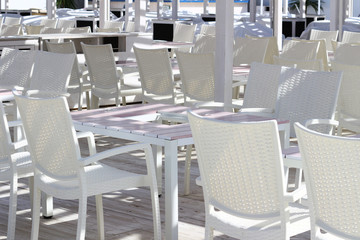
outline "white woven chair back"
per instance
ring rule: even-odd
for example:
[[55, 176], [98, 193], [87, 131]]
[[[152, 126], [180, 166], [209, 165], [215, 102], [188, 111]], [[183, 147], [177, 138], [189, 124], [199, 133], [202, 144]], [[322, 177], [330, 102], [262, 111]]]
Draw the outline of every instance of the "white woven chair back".
[[115, 28], [96, 28], [96, 32], [102, 32], [113, 33], [117, 33], [121, 32], [121, 29], [117, 27], [113, 27]]
[[50, 28], [46, 27], [42, 29], [41, 34], [56, 34], [61, 33], [63, 32], [63, 28]]
[[40, 172], [49, 177], [59, 180], [72, 180], [78, 178], [80, 153], [78, 147], [78, 143], [67, 103], [66, 98], [62, 97], [45, 99], [33, 98], [22, 96], [15, 93], [15, 98], [22, 120], [29, 145], [32, 160], [36, 171]]
[[135, 22], [128, 21], [126, 25], [125, 26], [125, 32], [135, 32]]
[[68, 28], [64, 31], [67, 33], [74, 33], [72, 34], [80, 33], [78, 34], [85, 33], [91, 33], [91, 29], [90, 26], [86, 26], [88, 27], [80, 27], [72, 28]]
[[[279, 56], [279, 49], [276, 37], [261, 37], [261, 39], [268, 39], [268, 43], [265, 55], [264, 62], [264, 63], [269, 64], [273, 64], [273, 56]], [[255, 37], [247, 35], [245, 36], [248, 38], [253, 39], [257, 39], [260, 37]]]
[[104, 27], [102, 27], [106, 29], [111, 28], [119, 28], [121, 32], [122, 31], [123, 31], [125, 23], [124, 21], [105, 21]]
[[22, 21], [22, 18], [12, 17], [6, 16], [4, 21], [4, 25], [20, 25]]
[[[306, 184], [311, 220], [312, 218], [311, 239], [360, 239], [360, 232], [357, 227], [360, 221], [359, 215], [354, 213], [360, 212], [360, 207], [358, 203], [358, 191], [360, 188], [360, 183], [354, 179], [360, 179], [360, 166], [359, 157], [360, 139], [331, 136], [312, 131], [296, 123], [295, 128], [300, 149], [306, 181]], [[325, 231], [320, 233], [320, 229]]]
[[324, 31], [313, 29], [312, 28], [310, 35], [310, 40], [316, 40], [325, 39], [326, 43], [326, 50], [329, 51], [333, 51], [333, 47], [331, 43], [333, 41], [337, 41], [338, 37], [338, 30], [336, 31]]
[[194, 36], [197, 25], [195, 24], [191, 25], [185, 24], [175, 24], [174, 28], [173, 37], [173, 42], [193, 42], [194, 40]]
[[192, 49], [191, 50], [192, 53], [196, 53], [200, 54], [205, 53], [215, 53], [216, 44], [216, 40], [215, 35], [202, 35], [200, 34], [196, 36], [196, 40], [194, 45]]
[[323, 64], [321, 60], [304, 60], [290, 59], [282, 57], [273, 56], [274, 64], [283, 66], [292, 67], [299, 69], [312, 70], [319, 71], [323, 71]]
[[40, 34], [42, 30], [45, 26], [43, 25], [33, 25], [35, 26], [29, 25], [25, 25], [25, 30], [27, 35], [29, 35]]
[[250, 64], [253, 62], [258, 62], [263, 63], [265, 59], [266, 52], [269, 41], [268, 39], [264, 39], [258, 38], [259, 39], [241, 38], [236, 38], [235, 40], [233, 60], [233, 66], [237, 66], [245, 64]]
[[40, 25], [44, 25], [46, 27], [53, 28], [57, 28], [58, 19], [43, 19], [40, 21]]
[[352, 65], [360, 65], [360, 60], [358, 57], [360, 53], [360, 44], [341, 44], [337, 49], [334, 54], [334, 61], [345, 64]]
[[13, 152], [11, 152], [11, 142], [12, 144], [8, 123], [6, 116], [6, 113], [3, 104], [4, 103], [0, 103], [0, 165], [3, 164], [9, 164], [10, 156]]
[[76, 21], [74, 20], [70, 20], [58, 19], [58, 21], [56, 27], [57, 28], [61, 28], [65, 29], [70, 28], [75, 28], [76, 24]]
[[195, 101], [214, 101], [215, 76], [214, 71], [214, 53], [200, 54], [178, 52], [177, 54], [177, 58], [180, 70], [181, 79], [182, 83], [182, 91], [184, 94], [184, 101], [185, 105], [190, 104]]
[[6, 24], [2, 25], [1, 32], [1, 36], [13, 36], [22, 35], [22, 29], [21, 25], [4, 25]]
[[203, 24], [201, 25], [200, 34], [203, 35], [210, 35], [215, 36], [216, 34], [216, 27], [215, 25]]
[[[342, 76], [342, 72], [320, 72], [305, 70], [301, 70], [293, 68], [288, 68], [283, 67], [287, 71], [283, 71], [279, 79], [279, 86], [275, 114], [277, 119], [290, 120], [290, 137], [295, 137], [295, 133], [293, 125], [296, 122], [303, 124], [310, 119], [334, 119], [335, 110], [341, 83]], [[317, 131], [329, 134], [331, 128], [321, 126]]]
[[239, 217], [246, 217], [254, 219], [259, 218], [272, 218], [280, 215], [280, 212], [283, 207], [281, 197], [285, 190], [285, 184], [280, 146], [276, 121], [272, 121], [252, 123], [244, 123], [224, 122], [216, 120], [211, 120], [189, 113], [188, 116], [195, 145], [199, 164], [202, 185], [206, 204], [210, 204], [219, 209], [226, 212]]
[[25, 51], [7, 48], [3, 48], [2, 50], [0, 64], [0, 88], [12, 90], [16, 86], [23, 87], [27, 88], [30, 80], [33, 67], [35, 61], [35, 57], [36, 51]]

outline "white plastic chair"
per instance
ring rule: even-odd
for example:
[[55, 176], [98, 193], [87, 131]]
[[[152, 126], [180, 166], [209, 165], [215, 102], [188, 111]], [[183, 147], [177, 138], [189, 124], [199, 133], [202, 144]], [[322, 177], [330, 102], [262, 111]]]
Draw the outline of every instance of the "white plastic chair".
[[345, 43], [355, 43], [360, 42], [360, 33], [358, 32], [344, 31], [342, 37], [342, 41], [340, 42]]
[[153, 49], [149, 49], [141, 48], [140, 45], [134, 44], [133, 48], [138, 66], [141, 83], [142, 91], [142, 97], [143, 102], [156, 103], [180, 104], [183, 103], [183, 97], [181, 93], [176, 91], [175, 88], [174, 78], [167, 48]]
[[214, 54], [212, 53], [200, 54], [177, 52], [177, 57], [180, 73], [182, 83], [181, 88], [184, 95], [184, 105], [191, 106], [196, 103], [203, 102], [209, 102], [214, 101], [215, 76], [214, 69]]
[[360, 60], [358, 57], [360, 53], [360, 45], [358, 44], [342, 44], [342, 45], [338, 47], [334, 54], [334, 61], [345, 64], [352, 65], [360, 65]]
[[256, 39], [248, 38], [236, 38], [235, 41], [234, 48], [233, 65], [235, 66], [239, 66], [243, 64], [247, 64], [248, 65], [252, 63], [253, 62], [258, 62], [262, 63], [264, 62], [268, 44], [270, 40], [260, 38]]
[[200, 29], [200, 33], [198, 34], [205, 35], [210, 35], [215, 36], [216, 34], [216, 27], [215, 25], [203, 24], [202, 24]]
[[273, 56], [279, 56], [279, 50], [278, 46], [277, 39], [276, 37], [255, 37], [247, 35], [246, 36], [247, 38], [254, 39], [260, 39], [258, 38], [264, 39], [268, 39], [268, 43], [265, 55], [264, 62], [266, 64], [273, 64]]
[[41, 34], [56, 34], [61, 33], [63, 32], [63, 28], [50, 28], [46, 27], [42, 29]]
[[42, 30], [45, 26], [43, 25], [24, 25], [25, 27], [26, 34], [29, 35], [40, 34]]
[[13, 36], [22, 35], [22, 29], [21, 25], [2, 25], [1, 32], [0, 36]]
[[116, 33], [121, 32], [121, 29], [119, 28], [114, 27], [116, 28], [98, 28], [100, 27], [96, 28], [96, 32], [101, 32]]
[[[2, 103], [0, 103], [0, 174], [0, 182], [10, 182], [10, 190], [9, 209], [8, 218], [7, 235], [7, 239], [15, 239], [16, 217], [17, 201], [17, 197], [18, 179], [33, 176], [33, 169], [30, 157], [30, 153], [26, 151], [18, 151], [22, 148], [27, 145], [26, 140], [22, 140], [17, 142], [12, 142], [9, 127], [9, 123], [12, 127], [16, 127], [18, 125], [12, 125], [10, 121], [8, 124], [5, 111]], [[32, 187], [33, 179], [29, 179], [30, 192], [32, 192]]]
[[216, 39], [214, 35], [202, 35], [200, 34], [196, 36], [196, 39], [194, 45], [191, 50], [192, 53], [197, 53], [199, 54], [204, 53], [215, 53], [216, 43]]
[[332, 52], [333, 50], [332, 41], [337, 41], [338, 35], [338, 30], [334, 31], [324, 31], [313, 29], [311, 29], [310, 38], [310, 40], [316, 40], [325, 39], [326, 43], [326, 50]]
[[294, 202], [306, 193], [303, 188], [291, 193], [286, 193], [284, 170], [282, 160], [280, 143], [276, 121], [272, 121], [248, 123], [233, 123], [207, 119], [190, 112], [188, 116], [197, 153], [205, 204], [205, 239], [213, 239], [213, 231], [217, 230], [231, 237], [248, 240], [261, 239], [273, 240], [290, 239], [290, 237], [309, 230], [310, 224], [307, 208]]
[[28, 87], [33, 67], [35, 61], [35, 57], [36, 51], [25, 51], [7, 48], [3, 48], [2, 50], [0, 62], [0, 88], [5, 89], [12, 90], [15, 86], [24, 87], [24, 88]]
[[343, 79], [341, 85], [337, 107], [337, 119], [339, 123], [337, 130], [338, 135], [342, 135], [342, 129], [345, 128], [352, 131], [356, 132], [360, 132], [360, 111], [359, 107], [360, 101], [360, 83], [359, 79], [360, 73], [360, 65], [351, 65], [339, 63], [335, 61], [332, 64], [332, 71], [343, 71]]
[[22, 17], [12, 17], [6, 16], [3, 24], [6, 25], [20, 25], [22, 22]]
[[59, 95], [66, 94], [69, 83], [71, 73], [74, 63], [76, 57], [72, 54], [64, 54], [54, 53], [42, 51], [37, 51], [35, 54], [35, 59], [33, 71], [28, 88], [24, 90], [33, 92], [36, 91], [39, 96], [43, 93], [47, 95]]
[[358, 181], [360, 172], [359, 157], [360, 138], [353, 138], [339, 137], [326, 135], [312, 131], [296, 123], [295, 128], [298, 139], [303, 165], [309, 205], [311, 222], [311, 239], [319, 240], [350, 239], [360, 239], [360, 233], [357, 227], [360, 220], [359, 215], [355, 213], [360, 211], [358, 200], [358, 190], [360, 186]]
[[76, 26], [76, 21], [74, 20], [68, 20], [62, 19], [58, 19], [58, 21], [56, 27], [57, 28], [67, 29], [68, 28], [75, 28]]
[[[196, 32], [197, 25], [196, 24], [192, 24], [192, 25], [176, 23], [175, 25], [174, 23], [173, 38], [173, 42], [177, 42], [192, 43], [194, 42], [195, 30]], [[189, 52], [191, 48], [192, 47], [181, 47], [183, 48], [178, 48], [177, 51]], [[174, 57], [174, 49], [171, 49], [171, 56]]]
[[118, 106], [120, 106], [120, 97], [122, 105], [126, 105], [126, 96], [141, 95], [141, 88], [128, 85], [124, 83], [124, 76], [121, 68], [117, 69], [115, 64], [115, 60], [111, 44], [101, 45], [88, 45], [81, 43], [82, 48], [84, 53], [89, 72], [90, 81], [92, 86], [91, 92], [92, 96], [91, 104], [91, 108], [97, 108], [99, 103], [98, 102], [98, 98], [111, 99], [115, 98], [116, 104]]
[[135, 22], [128, 21], [125, 25], [125, 32], [134, 32], [135, 30]]
[[78, 101], [78, 110], [82, 111], [83, 99], [83, 93], [86, 92], [86, 99], [87, 107], [91, 106], [90, 105], [89, 91], [91, 90], [91, 84], [87, 79], [88, 75], [87, 72], [82, 72], [80, 69], [76, 53], [75, 46], [73, 42], [53, 43], [46, 42], [46, 45], [49, 52], [59, 53], [66, 54], [70, 54], [74, 55], [74, 64], [71, 72], [69, 84], [67, 89], [68, 93], [73, 94], [79, 94]]
[[123, 21], [105, 21], [104, 27], [105, 29], [110, 28], [119, 28], [120, 30], [120, 32], [122, 32], [124, 28], [125, 22]]
[[58, 19], [41, 19], [40, 24], [40, 25], [44, 25], [46, 27], [53, 28], [57, 28], [57, 25]]
[[72, 28], [68, 28], [64, 31], [67, 33], [79, 34], [84, 33], [91, 33], [91, 29], [90, 26], [85, 26], [87, 27], [80, 27]]
[[[81, 240], [85, 239], [86, 226], [87, 198], [91, 196], [96, 196], [96, 204], [99, 239], [105, 239], [103, 210], [101, 194], [118, 190], [134, 188], [145, 186], [150, 187], [153, 210], [154, 238], [160, 240], [161, 236], [160, 214], [155, 169], [151, 148], [149, 144], [137, 144], [111, 149], [100, 153], [96, 153], [94, 138], [92, 134], [88, 134], [90, 157], [81, 157], [77, 138], [65, 97], [50, 98], [46, 99], [31, 98], [15, 94], [15, 97], [23, 123], [29, 146], [34, 168], [34, 189], [31, 239], [38, 239], [39, 231], [40, 201], [40, 190], [55, 198], [68, 199], [79, 199], [79, 205], [77, 231], [76, 239]], [[98, 162], [105, 158], [141, 149], [145, 152], [147, 174], [137, 174], [117, 169]], [[46, 139], [46, 141], [39, 141], [39, 139]]]
[[290, 59], [282, 57], [273, 56], [273, 58], [274, 64], [283, 66], [292, 67], [299, 69], [312, 70], [319, 71], [323, 71], [323, 65], [322, 61], [317, 59], [313, 60], [304, 60]]

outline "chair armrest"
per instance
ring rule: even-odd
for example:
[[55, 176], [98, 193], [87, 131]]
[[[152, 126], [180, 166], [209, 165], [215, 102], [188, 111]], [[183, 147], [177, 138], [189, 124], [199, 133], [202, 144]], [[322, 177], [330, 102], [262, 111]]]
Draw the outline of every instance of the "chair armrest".
[[89, 151], [90, 156], [96, 154], [96, 148], [94, 136], [92, 132], [76, 132], [76, 135], [78, 139], [83, 138], [87, 138], [88, 145]]
[[254, 115], [256, 116], [267, 117], [271, 118], [274, 117], [274, 109], [266, 108], [241, 108], [239, 111], [240, 115], [241, 113]]
[[188, 121], [187, 114], [185, 113], [179, 113], [163, 112], [159, 111], [158, 113], [160, 114], [158, 120], [163, 120], [172, 122], [183, 123], [187, 123]]
[[234, 110], [232, 109], [237, 108], [237, 105], [232, 105], [234, 104], [229, 105], [225, 104], [222, 102], [217, 102], [211, 101], [209, 102], [202, 102], [195, 104], [195, 108], [201, 108], [218, 109], [223, 111], [227, 111], [229, 109]]
[[307, 185], [303, 184], [301, 186], [292, 192], [286, 192], [284, 195], [284, 197], [285, 201], [289, 202], [289, 203], [298, 201], [299, 200], [305, 196], [306, 196], [307, 192], [306, 191], [306, 186]]
[[8, 121], [8, 126], [11, 127], [17, 127], [22, 126], [22, 121], [20, 120], [16, 120], [12, 121]]
[[26, 139], [24, 139], [13, 143], [12, 144], [15, 150], [19, 149], [23, 147], [25, 147], [29, 144], [28, 143]]
[[80, 164], [84, 166], [94, 163], [100, 160], [108, 158], [112, 156], [121, 154], [137, 150], [142, 150], [142, 149], [151, 151], [151, 147], [150, 144], [146, 143], [142, 143], [140, 144], [136, 144], [119, 147], [111, 149], [98, 153], [95, 154], [85, 158], [81, 158], [80, 160]]
[[27, 90], [26, 92], [26, 96], [39, 97], [52, 97], [57, 96], [55, 97], [62, 96], [68, 97], [71, 95], [68, 93], [61, 93], [54, 91], [48, 91], [32, 90]]

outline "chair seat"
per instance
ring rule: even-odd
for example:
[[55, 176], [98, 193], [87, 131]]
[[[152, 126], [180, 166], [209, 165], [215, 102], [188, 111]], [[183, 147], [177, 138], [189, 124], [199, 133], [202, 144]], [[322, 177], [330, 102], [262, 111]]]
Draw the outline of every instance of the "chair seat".
[[[226, 232], [230, 236], [245, 240], [267, 239], [268, 240], [275, 239], [273, 240], [283, 239], [283, 236], [281, 234], [281, 222], [279, 217], [273, 218], [273, 221], [268, 220], [263, 220], [247, 219], [241, 218], [241, 220], [237, 217], [229, 214], [222, 211], [212, 211], [209, 216], [208, 222], [213, 226], [217, 226], [216, 229], [221, 232]], [[310, 228], [309, 212], [308, 208], [300, 204], [296, 203], [289, 203], [290, 220], [291, 226], [289, 230], [290, 236], [293, 236], [305, 231]], [[230, 229], [239, 229], [235, 231], [229, 232]]]
[[[20, 152], [12, 154], [12, 158], [16, 161], [16, 165], [18, 177], [19, 178], [31, 176], [33, 175], [33, 169], [31, 160], [29, 152]], [[11, 176], [10, 166], [7, 164], [3, 164], [5, 165], [0, 165], [0, 181], [6, 181], [8, 182]]]
[[[116, 88], [104, 89], [100, 88], [96, 87], [98, 88], [92, 88], [92, 94], [99, 97], [104, 98], [117, 98], [119, 95]], [[121, 86], [120, 95], [122, 96], [126, 96], [139, 95], [142, 93], [142, 89], [140, 88], [134, 88], [126, 85], [122, 85], [124, 86]]]
[[160, 95], [150, 94], [146, 93], [144, 97], [143, 95], [144, 100], [147, 102], [153, 103], [158, 102], [169, 104], [182, 104], [184, 103], [184, 96], [182, 92], [176, 91], [175, 94], [176, 95], [175, 99], [175, 103], [171, 95], [164, 95], [158, 96]]
[[[103, 193], [110, 192], [122, 189], [126, 189], [133, 188], [141, 186], [149, 186], [148, 179], [146, 175], [142, 175], [128, 172], [102, 164], [96, 164], [84, 167], [85, 172], [85, 176], [88, 188], [87, 187], [86, 192], [87, 196], [97, 195]], [[63, 180], [61, 182], [43, 175], [40, 177], [41, 183], [40, 182], [41, 188], [45, 189], [48, 194], [56, 197], [60, 197], [63, 199], [76, 199], [80, 197], [79, 184], [77, 181], [67, 181], [65, 184]], [[46, 184], [50, 182], [52, 184]]]

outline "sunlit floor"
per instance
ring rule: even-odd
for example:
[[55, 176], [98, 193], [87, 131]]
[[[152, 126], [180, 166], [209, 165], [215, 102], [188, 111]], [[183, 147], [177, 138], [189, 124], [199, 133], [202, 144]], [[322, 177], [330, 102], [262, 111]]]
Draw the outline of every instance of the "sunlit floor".
[[[151, 205], [149, 190], [145, 188], [132, 190], [115, 192], [103, 195], [105, 226], [105, 234], [106, 239], [120, 239], [124, 240], [147, 239], [153, 239], [153, 231]], [[199, 174], [197, 163], [193, 161], [191, 172], [191, 194], [187, 196], [183, 196], [183, 183], [185, 152], [183, 151], [179, 153], [179, 240], [193, 240], [204, 239], [204, 209], [202, 193], [202, 189], [195, 184], [195, 179]], [[77, 216], [77, 210], [78, 202], [65, 200], [54, 199], [54, 214], [52, 218], [48, 219], [41, 218], [40, 233], [40, 239], [75, 239], [76, 234]], [[31, 227], [31, 217], [29, 197], [26, 179], [21, 181], [19, 192], [18, 203], [16, 233], [16, 239], [30, 239]], [[112, 166], [117, 166], [122, 169], [141, 173], [145, 173], [145, 167], [142, 153], [136, 152], [130, 154], [122, 155], [121, 159], [116, 157], [103, 161]], [[7, 219], [9, 192], [8, 184], [0, 184], [0, 239], [6, 239]], [[88, 211], [86, 234], [86, 239], [97, 239], [97, 234], [95, 204], [94, 198], [89, 198], [88, 203]], [[107, 148], [123, 145], [127, 143], [116, 139], [97, 136], [96, 141], [99, 152]], [[163, 238], [164, 240], [164, 197], [160, 197], [160, 201]], [[292, 240], [303, 240], [310, 239], [310, 233], [308, 232], [292, 238]], [[217, 232], [215, 239], [232, 239]], [[87, 154], [86, 144], [80, 144], [84, 147], [82, 153]], [[194, 150], [192, 158], [196, 158]]]

